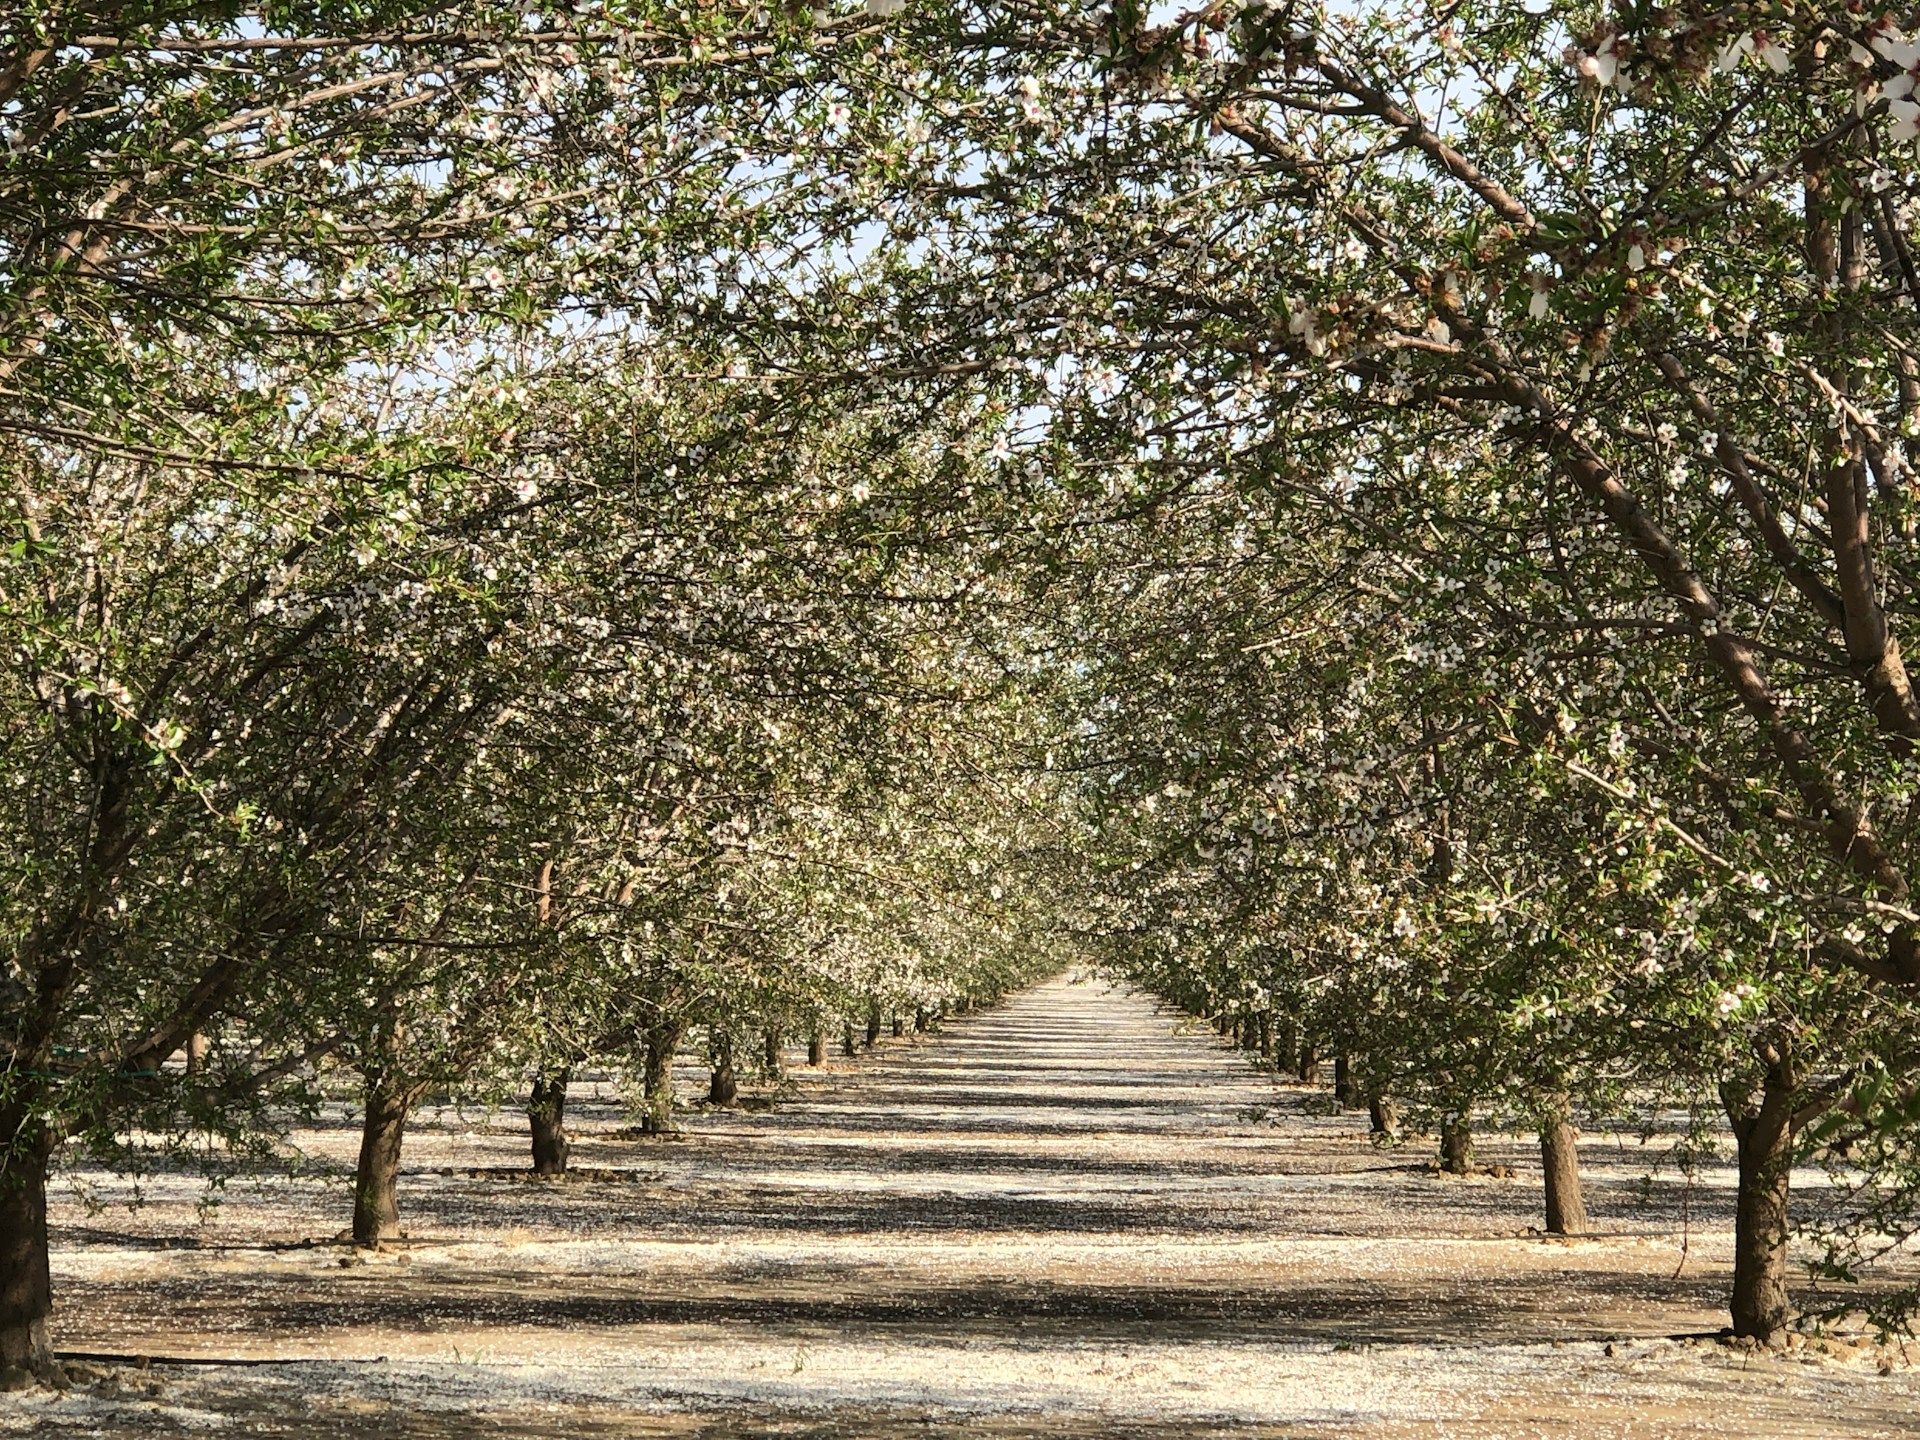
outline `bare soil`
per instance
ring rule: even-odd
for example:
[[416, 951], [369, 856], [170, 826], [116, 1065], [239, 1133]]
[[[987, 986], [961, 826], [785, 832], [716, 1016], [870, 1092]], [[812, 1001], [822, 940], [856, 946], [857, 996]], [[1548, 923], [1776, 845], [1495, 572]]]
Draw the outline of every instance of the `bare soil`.
[[1716, 1342], [1730, 1251], [1732, 1176], [1723, 1168], [1683, 1181], [1633, 1138], [1592, 1134], [1581, 1149], [1597, 1236], [1569, 1242], [1540, 1236], [1538, 1155], [1515, 1138], [1482, 1137], [1479, 1157], [1512, 1177], [1434, 1175], [1424, 1146], [1382, 1151], [1368, 1142], [1364, 1114], [1334, 1112], [1324, 1092], [1282, 1084], [1143, 999], [1094, 981], [1063, 979], [852, 1064], [796, 1069], [794, 1094], [772, 1109], [693, 1112], [680, 1139], [641, 1139], [610, 1085], [583, 1088], [569, 1104], [576, 1176], [532, 1183], [521, 1117], [446, 1107], [421, 1115], [407, 1142], [404, 1245], [366, 1256], [329, 1243], [345, 1223], [356, 1126], [344, 1108], [291, 1137], [308, 1161], [301, 1173], [230, 1183], [212, 1208], [197, 1176], [167, 1172], [132, 1183], [85, 1171], [55, 1201], [57, 1333], [66, 1351], [87, 1354], [68, 1393], [0, 1397], [0, 1434], [127, 1437], [187, 1433], [352, 1437], [974, 1437], [1445, 1437], [1913, 1436], [1920, 1380], [1901, 1352], [1860, 1337], [1813, 1339], [1781, 1354], [1743, 1354]]

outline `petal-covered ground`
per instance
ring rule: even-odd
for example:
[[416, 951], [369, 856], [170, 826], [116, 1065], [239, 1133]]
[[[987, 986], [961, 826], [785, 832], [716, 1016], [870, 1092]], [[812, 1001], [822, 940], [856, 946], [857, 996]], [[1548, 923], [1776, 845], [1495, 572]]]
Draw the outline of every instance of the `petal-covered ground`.
[[127, 1183], [91, 1174], [55, 1203], [58, 1336], [65, 1351], [153, 1357], [150, 1367], [93, 1361], [67, 1394], [0, 1397], [0, 1433], [127, 1436], [218, 1430], [242, 1436], [1215, 1436], [1810, 1437], [1914, 1434], [1920, 1380], [1898, 1349], [1842, 1341], [1753, 1356], [1689, 1336], [1719, 1328], [1730, 1238], [1731, 1176], [1653, 1174], [1659, 1153], [1623, 1136], [1590, 1135], [1582, 1150], [1597, 1236], [1568, 1243], [1537, 1235], [1538, 1165], [1518, 1141], [1483, 1143], [1481, 1157], [1514, 1166], [1515, 1179], [1442, 1179], [1416, 1153], [1374, 1149], [1359, 1115], [1334, 1113], [1324, 1094], [1275, 1082], [1145, 1000], [1097, 981], [1061, 979], [843, 1069], [801, 1070], [796, 1096], [767, 1111], [699, 1112], [672, 1142], [620, 1137], [630, 1120], [609, 1087], [582, 1089], [573, 1106], [575, 1180], [528, 1184], [518, 1117], [445, 1108], [422, 1115], [407, 1143], [406, 1244], [364, 1260], [329, 1243], [345, 1222], [355, 1129], [346, 1114], [294, 1136], [312, 1162], [303, 1175], [231, 1185], [214, 1208], [194, 1177], [148, 1177], [136, 1210]]

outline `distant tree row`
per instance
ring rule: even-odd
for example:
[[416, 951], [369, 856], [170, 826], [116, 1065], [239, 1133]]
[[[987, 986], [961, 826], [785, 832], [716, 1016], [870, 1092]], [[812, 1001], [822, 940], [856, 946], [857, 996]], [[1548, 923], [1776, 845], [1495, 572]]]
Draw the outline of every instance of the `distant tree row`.
[[74, 5], [38, 0], [0, 22], [0, 450], [10, 510], [0, 577], [0, 863], [7, 1059], [0, 1097], [0, 1366], [47, 1367], [44, 1173], [62, 1145], [120, 1152], [196, 1128], [266, 1134], [317, 1077], [357, 1070], [368, 1104], [358, 1234], [394, 1224], [390, 1178], [406, 1109], [436, 1085], [537, 1079], [536, 1117], [563, 1113], [561, 1076], [593, 1056], [659, 1078], [682, 1038], [732, 1047], [1004, 987], [1080, 946], [1265, 1044], [1344, 1055], [1353, 1091], [1433, 1118], [1465, 1166], [1475, 1112], [1523, 1113], [1562, 1157], [1574, 1113], [1673, 1105], [1725, 1114], [1742, 1168], [1732, 1325], [1764, 1341], [1787, 1325], [1788, 1170], [1796, 1158], [1846, 1156], [1828, 1263], [1839, 1273], [1908, 1232], [1920, 1182], [1915, 1115], [1919, 710], [1901, 648], [1915, 593], [1915, 159], [1920, 51], [1888, 8], [1529, 1], [1433, 7], [872, 0], [817, 9], [739, 3]]
[[872, 1043], [880, 1017], [985, 1001], [1056, 961], [1035, 929], [1033, 785], [992, 759], [1027, 724], [1004, 639], [1025, 598], [977, 566], [978, 538], [1017, 529], [1000, 492], [974, 484], [989, 442], [955, 396], [910, 405], [771, 383], [774, 364], [803, 375], [820, 338], [748, 351], [728, 329], [726, 274], [795, 239], [805, 196], [764, 193], [816, 67], [852, 25], [677, 8], [235, 4], [30, 7], [0, 22], [0, 457], [8, 495], [0, 581], [0, 1044], [0, 1369], [51, 1373], [45, 1176], [58, 1156], [136, 1164], [212, 1134], [236, 1161], [259, 1158], [289, 1119], [350, 1081], [365, 1114], [351, 1229], [361, 1244], [392, 1236], [407, 1112], [432, 1090], [530, 1088], [537, 1166], [563, 1166], [566, 1077], [591, 1062], [634, 1076], [647, 1129], [671, 1127], [673, 1055], [699, 1043], [727, 1099], [737, 1047]]

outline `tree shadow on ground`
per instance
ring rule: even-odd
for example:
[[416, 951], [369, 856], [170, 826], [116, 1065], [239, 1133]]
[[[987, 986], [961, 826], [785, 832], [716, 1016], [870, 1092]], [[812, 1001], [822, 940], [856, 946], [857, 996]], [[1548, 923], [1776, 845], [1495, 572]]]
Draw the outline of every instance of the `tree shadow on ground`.
[[1674, 1318], [1718, 1313], [1724, 1277], [1548, 1268], [1516, 1275], [1396, 1276], [1381, 1280], [1287, 1281], [1284, 1290], [1203, 1282], [1181, 1287], [974, 1280], [955, 1286], [894, 1285], [868, 1266], [811, 1267], [799, 1278], [788, 1264], [718, 1266], [670, 1291], [640, 1276], [608, 1282], [513, 1270], [407, 1273], [384, 1268], [343, 1271], [324, 1288], [308, 1272], [234, 1282], [219, 1274], [165, 1282], [91, 1287], [76, 1303], [112, 1313], [131, 1328], [210, 1336], [263, 1328], [289, 1347], [349, 1331], [439, 1334], [493, 1327], [607, 1331], [654, 1326], [749, 1326], [763, 1339], [770, 1328], [804, 1338], [840, 1338], [871, 1331], [894, 1343], [1017, 1336], [1021, 1343], [1208, 1345], [1222, 1340], [1286, 1345], [1501, 1344], [1665, 1334], [1700, 1327]]

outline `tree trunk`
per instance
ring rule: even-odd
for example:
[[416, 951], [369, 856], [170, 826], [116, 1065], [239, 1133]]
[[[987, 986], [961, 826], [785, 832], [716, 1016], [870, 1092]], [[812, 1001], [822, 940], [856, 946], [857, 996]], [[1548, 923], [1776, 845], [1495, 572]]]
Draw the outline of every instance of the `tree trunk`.
[[822, 1030], [817, 1026], [809, 1033], [807, 1064], [812, 1067], [823, 1065], [825, 1058], [825, 1042]]
[[1397, 1108], [1383, 1089], [1376, 1085], [1370, 1088], [1368, 1095], [1368, 1104], [1371, 1136], [1377, 1141], [1388, 1142], [1397, 1139]]
[[[51, 1291], [46, 1212], [46, 1175], [49, 1152], [45, 1147], [16, 1138], [6, 1152], [4, 1169], [0, 1171], [0, 1390], [22, 1389], [33, 1383], [55, 1383], [61, 1378], [52, 1347], [50, 1332]], [[9, 1137], [16, 1135], [18, 1126], [9, 1125]]]
[[1544, 1178], [1545, 1227], [1548, 1233], [1560, 1235], [1582, 1235], [1588, 1230], [1588, 1218], [1584, 1202], [1576, 1144], [1579, 1133], [1572, 1123], [1570, 1102], [1565, 1094], [1550, 1097], [1542, 1118], [1540, 1136]]
[[209, 1038], [202, 1032], [196, 1031], [190, 1034], [184, 1048], [185, 1060], [185, 1071], [188, 1076], [197, 1076], [203, 1072], [210, 1047]]
[[766, 1074], [770, 1080], [779, 1081], [784, 1075], [782, 1052], [782, 1036], [778, 1027], [766, 1027], [763, 1036], [763, 1063]]
[[1302, 1083], [1312, 1085], [1319, 1083], [1320, 1073], [1319, 1060], [1312, 1043], [1305, 1043], [1300, 1048], [1297, 1075]]
[[929, 1012], [925, 1006], [916, 1007], [914, 1026], [915, 1032], [925, 1032], [930, 1029], [931, 1021]]
[[1441, 1121], [1441, 1168], [1448, 1174], [1462, 1176], [1468, 1174], [1472, 1166], [1474, 1149], [1470, 1118], [1464, 1114], [1453, 1114]]
[[712, 1067], [708, 1100], [714, 1105], [729, 1106], [737, 1101], [737, 1081], [735, 1076], [732, 1037], [723, 1027], [713, 1030], [711, 1038], [711, 1061]]
[[1361, 1092], [1353, 1074], [1349, 1056], [1343, 1051], [1336, 1054], [1334, 1062], [1334, 1087], [1337, 1103], [1346, 1108], [1358, 1108], [1362, 1102]]
[[645, 1033], [644, 1088], [641, 1132], [648, 1135], [668, 1135], [674, 1130], [673, 1109], [672, 1068], [683, 1027], [678, 1021], [663, 1021], [648, 1028]]
[[371, 1247], [400, 1236], [397, 1185], [406, 1120], [416, 1093], [384, 1075], [369, 1076], [366, 1088], [365, 1115], [355, 1180], [352, 1239], [356, 1246]]
[[1274, 1053], [1274, 1030], [1272, 1011], [1261, 1011], [1258, 1017], [1258, 1048], [1261, 1056], [1271, 1060]]
[[543, 1176], [557, 1176], [566, 1173], [571, 1144], [565, 1127], [565, 1108], [571, 1071], [563, 1066], [551, 1076], [536, 1075], [528, 1108], [530, 1125], [533, 1172]]
[[1772, 1345], [1793, 1317], [1787, 1283], [1790, 1175], [1793, 1148], [1792, 1119], [1793, 1084], [1782, 1066], [1770, 1066], [1757, 1098], [1752, 1094], [1729, 1095], [1723, 1091], [1737, 1143], [1739, 1168], [1733, 1284], [1730, 1307], [1733, 1332]]
[[882, 1014], [879, 999], [875, 996], [869, 996], [865, 1035], [865, 1045], [870, 1049], [876, 1045], [881, 1034], [882, 1024]]
[[904, 1036], [905, 1030], [905, 1023], [903, 1017], [896, 1011], [891, 1017], [891, 1033], [894, 1038], [900, 1038]]
[[855, 1031], [852, 1023], [848, 1023], [843, 1026], [842, 1043], [842, 1053], [844, 1058], [855, 1058], [857, 1049]]

